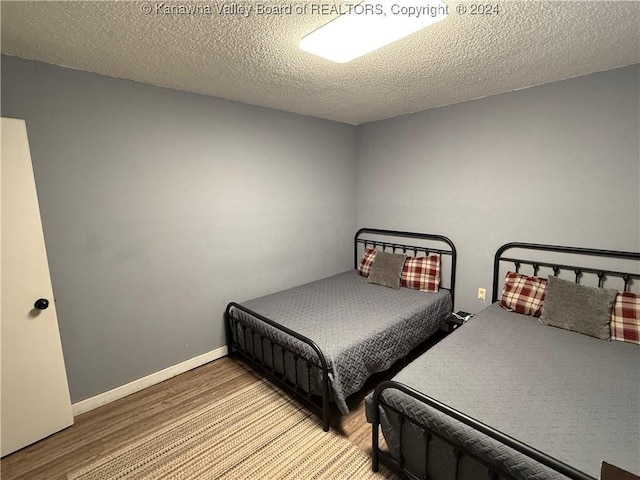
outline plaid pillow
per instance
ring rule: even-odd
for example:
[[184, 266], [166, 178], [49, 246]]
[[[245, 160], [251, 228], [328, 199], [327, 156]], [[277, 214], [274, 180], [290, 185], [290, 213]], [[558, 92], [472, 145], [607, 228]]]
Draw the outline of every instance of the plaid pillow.
[[423, 257], [407, 257], [401, 274], [400, 285], [407, 288], [428, 292], [437, 292], [439, 288], [440, 276], [440, 256], [435, 254]]
[[640, 344], [640, 296], [629, 292], [621, 292], [617, 295], [611, 317], [611, 339], [616, 340], [633, 343]]
[[508, 272], [505, 277], [505, 281], [500, 302], [500, 306], [506, 309], [519, 313], [536, 317], [541, 316], [547, 283], [547, 279], [519, 274], [514, 272]]
[[368, 277], [371, 271], [375, 258], [377, 251], [375, 248], [369, 248], [365, 250], [365, 251], [358, 267], [358, 273], [364, 277]]

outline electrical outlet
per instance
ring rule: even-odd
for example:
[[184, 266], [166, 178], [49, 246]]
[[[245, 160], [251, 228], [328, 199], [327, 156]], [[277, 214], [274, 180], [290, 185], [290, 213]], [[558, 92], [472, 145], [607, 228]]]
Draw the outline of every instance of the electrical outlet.
[[479, 287], [478, 290], [478, 294], [477, 298], [483, 300], [485, 300], [486, 296], [486, 289], [484, 288]]

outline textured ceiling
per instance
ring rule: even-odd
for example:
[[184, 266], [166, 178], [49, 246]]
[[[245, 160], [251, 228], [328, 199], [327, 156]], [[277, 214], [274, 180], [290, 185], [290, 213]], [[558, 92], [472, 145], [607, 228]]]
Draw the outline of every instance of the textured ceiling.
[[[1, 4], [1, 53], [92, 72], [348, 123], [359, 124], [627, 65], [640, 63], [640, 1], [482, 1], [499, 5], [499, 12], [488, 15], [471, 15], [472, 2], [447, 1], [451, 13], [444, 21], [377, 51], [346, 64], [336, 64], [298, 50], [298, 40], [336, 15], [311, 12], [321, 5], [340, 6], [356, 3], [331, 0], [266, 0], [262, 5], [281, 6], [292, 5], [292, 14], [257, 14], [257, 2], [158, 2], [101, 1], [41, 2], [4, 0]], [[254, 7], [248, 16], [218, 12], [223, 7], [231, 9], [236, 5]], [[175, 14], [176, 7], [197, 6], [199, 14]], [[380, 0], [388, 14], [394, 2]], [[466, 15], [455, 12], [461, 3], [468, 9]], [[295, 14], [295, 8], [307, 8], [307, 14]], [[175, 9], [173, 13], [163, 13], [163, 6]], [[152, 13], [142, 12], [149, 6]]]

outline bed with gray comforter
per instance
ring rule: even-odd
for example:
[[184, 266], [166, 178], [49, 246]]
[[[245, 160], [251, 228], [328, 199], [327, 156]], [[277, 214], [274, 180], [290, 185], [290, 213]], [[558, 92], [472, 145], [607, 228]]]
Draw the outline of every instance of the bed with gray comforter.
[[[496, 303], [484, 310], [402, 370], [394, 379], [563, 462], [597, 478], [602, 460], [640, 474], [640, 349], [638, 345], [616, 341], [604, 341], [584, 335], [540, 324], [535, 318], [504, 310]], [[428, 425], [456, 444], [461, 444], [489, 465], [515, 478], [530, 479], [555, 479], [564, 477], [531, 459], [398, 391], [384, 391], [385, 402]], [[426, 467], [424, 435], [406, 421], [403, 436], [405, 465], [421, 479], [427, 467], [429, 479], [451, 478], [455, 457], [454, 448], [435, 438]], [[400, 443], [397, 414], [384, 411], [381, 416], [382, 431], [392, 456], [399, 459]], [[460, 464], [460, 478], [488, 478], [489, 468], [465, 456]], [[372, 418], [371, 395], [366, 399], [367, 417]]]
[[[225, 311], [225, 328], [229, 355], [243, 359], [264, 376], [321, 414], [323, 430], [328, 431], [334, 405], [345, 415], [348, 411], [347, 397], [361, 389], [371, 375], [389, 368], [426, 340], [443, 325], [450, 316], [455, 298], [456, 248], [451, 239], [439, 234], [364, 228], [355, 233], [353, 247], [353, 270], [259, 298], [241, 302], [230, 302]], [[383, 253], [380, 258], [392, 259], [394, 268], [381, 275], [360, 276], [385, 269], [384, 262], [373, 261], [372, 250]]]
[[[329, 378], [335, 402], [343, 414], [349, 413], [345, 398], [359, 390], [370, 375], [387, 369], [434, 333], [448, 316], [452, 308], [450, 292], [444, 289], [434, 294], [405, 288], [398, 290], [368, 283], [355, 269], [287, 290], [244, 302], [242, 306], [261, 314], [313, 340], [324, 354], [329, 365]], [[316, 354], [308, 345], [265, 323], [244, 311], [233, 307], [230, 312], [243, 324], [267, 338], [276, 340], [301, 357], [316, 362]], [[253, 334], [245, 335], [242, 328], [234, 328], [233, 337], [238, 346], [277, 369], [283, 371], [281, 350], [275, 346], [275, 353]], [[317, 368], [308, 371], [304, 364], [285, 361], [286, 376], [306, 392], [319, 393], [320, 377]]]
[[[602, 461], [640, 475], [640, 346], [638, 342], [637, 292], [640, 279], [640, 252], [632, 252], [516, 242], [501, 245], [494, 254], [492, 304], [400, 372], [392, 381], [382, 382], [366, 400], [366, 417], [372, 424], [372, 468], [377, 471], [379, 459], [412, 478], [443, 480], [508, 479], [512, 480], [551, 479], [595, 480], [599, 476]], [[383, 433], [389, 451], [380, 448], [379, 430]], [[589, 325], [599, 325], [597, 339]], [[527, 315], [541, 312], [540, 319]], [[610, 335], [603, 336], [605, 324]]]

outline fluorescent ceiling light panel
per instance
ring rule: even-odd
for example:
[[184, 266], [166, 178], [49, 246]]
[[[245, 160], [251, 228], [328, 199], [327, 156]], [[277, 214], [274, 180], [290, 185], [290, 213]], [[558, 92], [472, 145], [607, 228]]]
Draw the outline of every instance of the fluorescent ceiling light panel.
[[338, 63], [345, 63], [407, 36], [448, 17], [448, 7], [442, 0], [422, 1], [399, 1], [395, 3], [378, 0], [367, 0], [359, 4], [346, 4], [339, 7], [345, 13], [301, 39], [298, 47], [305, 51]]

